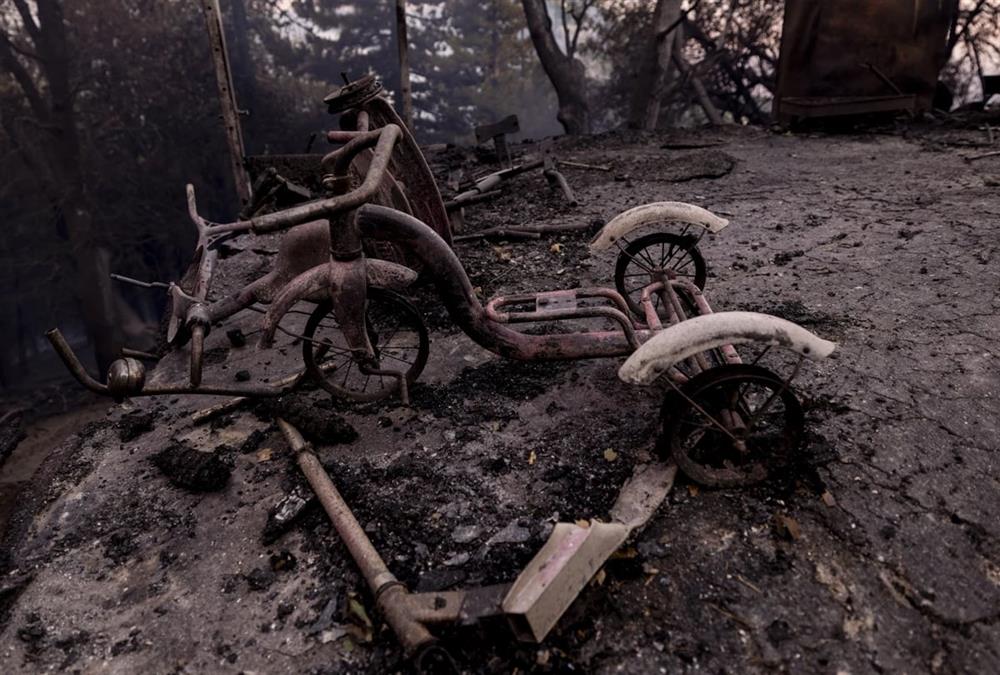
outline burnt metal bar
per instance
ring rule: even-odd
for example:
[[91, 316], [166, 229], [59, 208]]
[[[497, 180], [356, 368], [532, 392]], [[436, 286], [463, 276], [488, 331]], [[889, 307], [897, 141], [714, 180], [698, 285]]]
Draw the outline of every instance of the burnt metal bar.
[[[713, 310], [704, 295], [699, 288], [688, 279], [676, 279], [671, 282], [672, 286], [680, 287], [685, 290], [695, 303], [700, 315], [713, 314]], [[734, 364], [739, 364], [743, 361], [733, 345], [723, 345], [720, 350], [727, 363]]]
[[[397, 243], [417, 257], [435, 283], [438, 292], [452, 319], [478, 344], [504, 357], [522, 360], [561, 360], [623, 356], [630, 354], [634, 349], [622, 331], [602, 333], [576, 333], [545, 335], [531, 335], [512, 330], [488, 317], [454, 251], [430, 227], [409, 215], [390, 209], [369, 204], [358, 210], [358, 223], [364, 237]], [[636, 337], [640, 344], [652, 336], [651, 330], [637, 330]]]
[[408, 592], [390, 571], [356, 519], [310, 446], [296, 428], [281, 418], [277, 418], [277, 423], [296, 456], [296, 462], [310, 484], [344, 544], [363, 575], [386, 621], [393, 629], [408, 656], [433, 643], [435, 639], [411, 609]]
[[[677, 318], [678, 322], [682, 322], [688, 318], [683, 308], [679, 297], [672, 284], [663, 284], [659, 292], [664, 303], [671, 307], [673, 312]], [[689, 361], [690, 366], [696, 373], [711, 369], [711, 365], [703, 353], [697, 353]]]
[[237, 104], [218, 0], [202, 0], [202, 7], [204, 12], [224, 124], [230, 152], [231, 168], [241, 211], [250, 205], [252, 199], [250, 178], [244, 166], [245, 149]]
[[[133, 359], [121, 359], [113, 363], [109, 375], [109, 385], [104, 385], [89, 375], [59, 330], [54, 329], [45, 333], [54, 350], [77, 381], [92, 392], [103, 395], [121, 398], [170, 394], [198, 394], [209, 395], [277, 397], [289, 392], [292, 387], [279, 387], [266, 384], [234, 386], [210, 383], [202, 383], [198, 386], [188, 386], [174, 385], [147, 387], [143, 385], [144, 369], [139, 362]], [[124, 364], [137, 371], [117, 373], [116, 367]], [[122, 382], [118, 379], [127, 375], [130, 379], [126, 382]]]

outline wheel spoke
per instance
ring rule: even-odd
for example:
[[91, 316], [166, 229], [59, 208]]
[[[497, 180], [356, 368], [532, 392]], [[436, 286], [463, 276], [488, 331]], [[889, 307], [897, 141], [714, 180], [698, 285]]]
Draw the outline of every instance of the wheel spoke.
[[677, 392], [682, 396], [702, 415], [713, 425], [715, 426], [734, 441], [738, 440], [728, 429], [711, 415], [697, 402], [676, 385], [669, 377], [667, 379], [668, 384]]
[[[363, 325], [368, 339], [375, 350], [376, 361], [359, 360], [335, 318], [328, 303], [319, 304], [310, 316], [305, 331], [309, 337], [304, 337], [303, 356], [322, 386], [333, 395], [363, 401], [371, 401], [383, 398], [396, 389], [397, 379], [365, 371], [392, 367], [401, 371], [409, 381], [414, 381], [424, 365], [427, 349], [427, 337], [420, 315], [404, 298], [390, 291], [374, 288], [366, 303]], [[338, 369], [334, 375], [328, 366]], [[322, 345], [319, 349], [309, 345]], [[320, 369], [321, 361], [326, 365]]]
[[384, 352], [380, 355], [406, 364], [411, 367], [416, 361], [409, 361], [403, 358], [395, 356], [387, 352]]
[[[646, 265], [641, 261], [637, 258], [635, 256], [629, 255], [631, 262], [647, 272], [649, 274], [653, 274], [653, 268]], [[649, 263], [652, 265], [652, 262]]]
[[655, 268], [655, 263], [652, 256], [649, 252], [649, 248], [644, 247], [637, 252], [640, 255], [653, 267]]
[[684, 249], [672, 243], [667, 256], [661, 263], [661, 267], [666, 268], [666, 266], [677, 254], [682, 252]]

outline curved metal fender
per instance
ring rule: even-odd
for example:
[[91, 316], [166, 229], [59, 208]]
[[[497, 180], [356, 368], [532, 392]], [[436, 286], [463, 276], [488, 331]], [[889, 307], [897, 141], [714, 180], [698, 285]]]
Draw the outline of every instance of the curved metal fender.
[[829, 356], [836, 348], [836, 343], [820, 338], [793, 322], [766, 314], [750, 312], [721, 312], [691, 318], [660, 332], [632, 354], [617, 372], [622, 381], [635, 384], [650, 384], [669, 368], [690, 356], [728, 344], [736, 345], [751, 342], [761, 342], [790, 349], [813, 360], [821, 360]]
[[[282, 318], [299, 300], [310, 300], [314, 302], [321, 302], [327, 298], [331, 282], [329, 267], [333, 262], [314, 267], [300, 274], [283, 288], [270, 305], [262, 323], [262, 333], [259, 344], [261, 348], [272, 347], [274, 335]], [[408, 267], [380, 259], [367, 259], [365, 263], [367, 284], [390, 290], [402, 291], [417, 279], [418, 273]]]
[[697, 225], [714, 234], [722, 230], [729, 224], [728, 220], [720, 217], [701, 207], [683, 202], [656, 202], [632, 208], [616, 216], [601, 229], [589, 245], [592, 252], [608, 250], [618, 239], [643, 226], [665, 221], [675, 221]]

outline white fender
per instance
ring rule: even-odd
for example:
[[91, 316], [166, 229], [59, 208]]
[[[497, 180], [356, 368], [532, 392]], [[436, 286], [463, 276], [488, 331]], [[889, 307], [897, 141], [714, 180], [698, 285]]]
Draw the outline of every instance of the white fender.
[[726, 219], [722, 218], [699, 206], [680, 202], [656, 202], [632, 208], [616, 216], [601, 229], [590, 244], [591, 251], [596, 252], [606, 250], [622, 237], [644, 226], [669, 221], [687, 223], [699, 226], [714, 234], [725, 228], [730, 222]]
[[835, 349], [836, 343], [820, 338], [797, 324], [771, 315], [751, 312], [720, 312], [695, 317], [676, 324], [657, 334], [632, 354], [617, 372], [622, 381], [635, 384], [650, 384], [672, 366], [693, 355], [729, 344], [735, 345], [751, 342], [762, 342], [772, 346], [782, 346], [814, 360], [826, 359]]

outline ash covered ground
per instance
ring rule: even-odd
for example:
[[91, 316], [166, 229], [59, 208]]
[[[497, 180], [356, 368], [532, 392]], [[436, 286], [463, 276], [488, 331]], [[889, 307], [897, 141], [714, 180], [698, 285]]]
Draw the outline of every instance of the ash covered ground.
[[[781, 135], [747, 128], [684, 135], [614, 134], [557, 143], [560, 158], [612, 167], [610, 172], [563, 168], [581, 203], [571, 209], [538, 173], [519, 177], [502, 198], [467, 211], [468, 228], [603, 222], [626, 208], [659, 199], [695, 202], [731, 219], [731, 227], [701, 243], [711, 271], [705, 293], [716, 308], [765, 311], [792, 319], [841, 345], [834, 359], [809, 366], [797, 381], [811, 431], [800, 463], [789, 475], [750, 490], [708, 490], [681, 479], [648, 528], [606, 566], [602, 580], [586, 589], [542, 646], [518, 645], [500, 625], [441, 631], [463, 669], [476, 672], [991, 672], [1000, 668], [1000, 472], [998, 461], [1000, 157], [966, 162], [987, 139], [981, 130], [924, 126], [851, 136]], [[264, 533], [269, 511], [283, 496], [304, 486], [266, 406], [244, 409], [208, 425], [192, 426], [189, 414], [216, 401], [207, 397], [128, 401], [77, 431], [42, 465], [9, 525], [3, 548], [1, 651], [5, 672], [383, 672], [406, 668], [395, 639], [381, 623], [357, 571], [322, 512], [313, 508], [287, 533]], [[408, 409], [394, 401], [345, 407], [314, 391], [277, 404], [317, 435], [320, 457], [393, 571], [414, 590], [436, 590], [510, 581], [541, 546], [553, 521], [604, 516], [635, 463], [648, 457], [657, 428], [658, 394], [617, 381], [618, 360], [549, 364], [506, 363], [477, 347], [454, 327], [430, 292], [418, 291], [415, 298], [431, 328], [431, 360]], [[463, 242], [456, 249], [483, 295], [611, 284], [614, 256], [590, 256], [585, 231], [520, 243]], [[269, 353], [230, 347], [223, 330], [215, 330], [208, 345], [213, 380], [277, 375], [299, 367], [299, 348], [288, 340]], [[219, 293], [267, 267], [276, 240], [244, 241], [222, 264]], [[213, 454], [196, 476], [167, 478], [162, 457], [181, 446]], [[431, 158], [443, 178], [458, 167], [484, 172], [471, 151], [449, 149]], [[181, 379], [186, 363], [176, 353], [161, 360], [153, 379]], [[236, 321], [251, 337], [258, 317], [251, 314]]]

